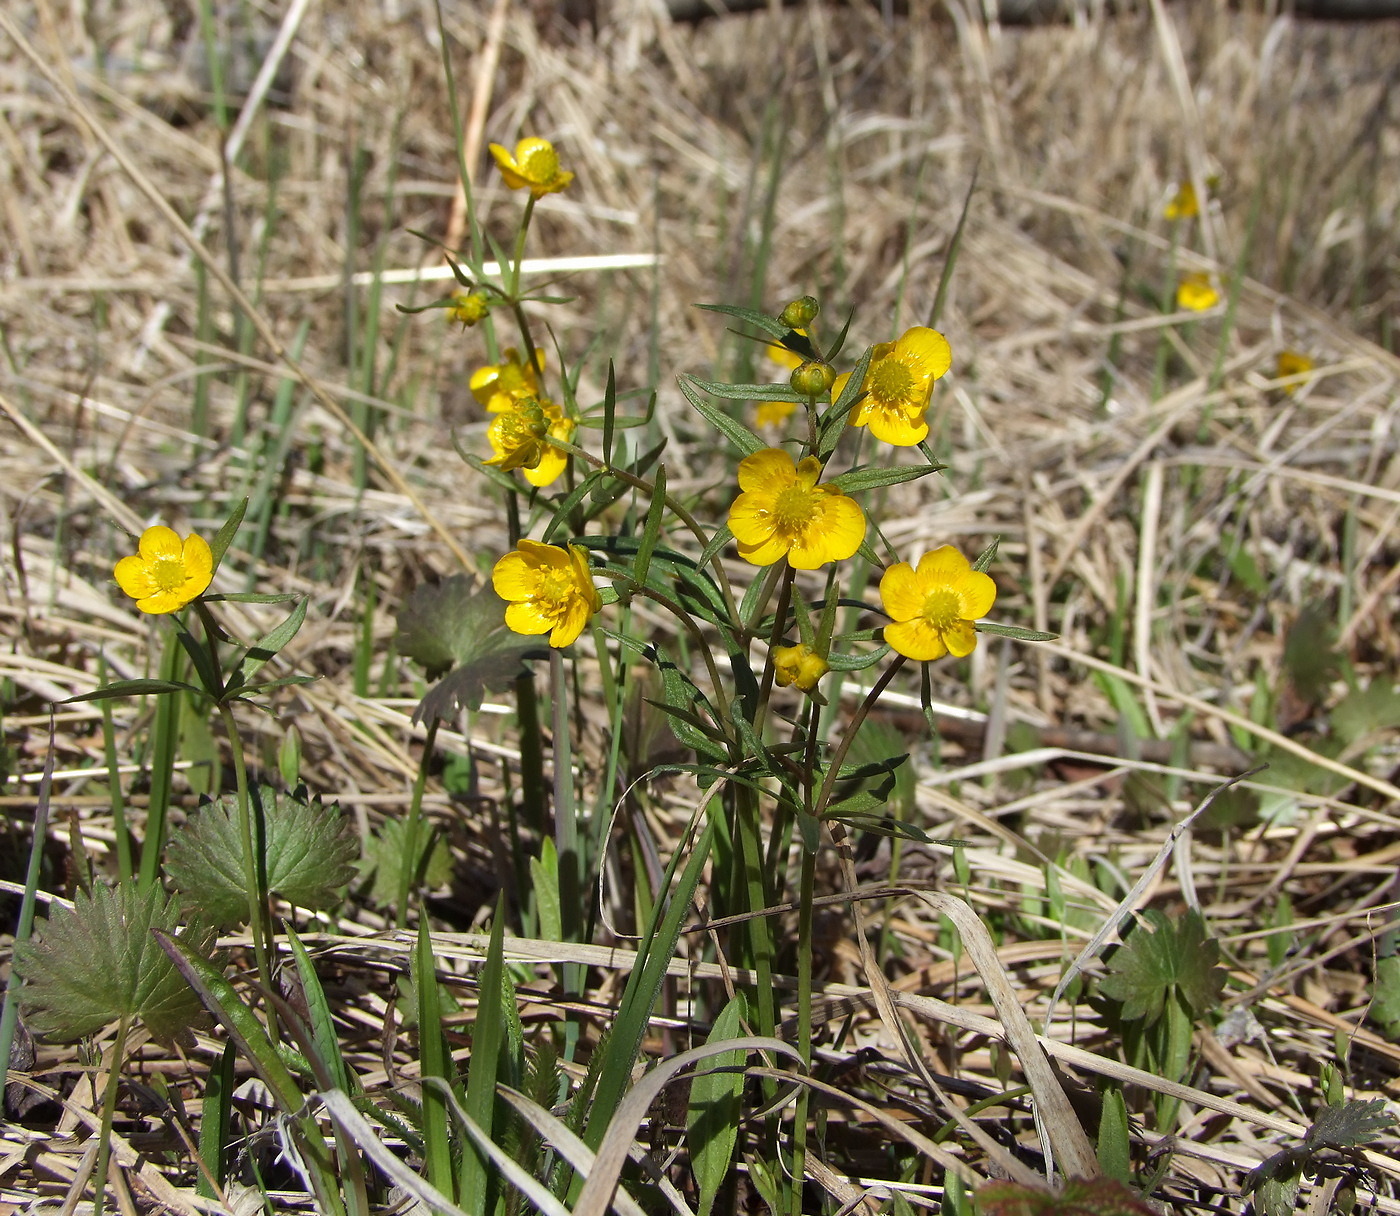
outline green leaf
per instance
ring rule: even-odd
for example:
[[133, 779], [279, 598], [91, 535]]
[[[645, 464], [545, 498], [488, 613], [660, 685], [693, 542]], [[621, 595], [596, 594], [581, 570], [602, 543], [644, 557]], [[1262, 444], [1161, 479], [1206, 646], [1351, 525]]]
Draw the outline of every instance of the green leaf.
[[789, 327], [774, 317], [756, 310], [726, 304], [696, 304], [697, 308], [725, 315], [748, 323], [777, 339], [782, 339], [791, 331]]
[[352, 1074], [346, 1065], [329, 1003], [309, 953], [291, 926], [286, 925], [284, 930], [295, 960], [297, 976], [305, 1004], [315, 1052], [327, 1073], [325, 1080], [348, 1093], [352, 1092]]
[[850, 829], [884, 837], [904, 839], [924, 844], [932, 843], [932, 839], [925, 830], [912, 823], [898, 819], [886, 814], [879, 815], [863, 813], [864, 808], [883, 805], [878, 799], [866, 799], [866, 794], [860, 794], [839, 804], [823, 817], [843, 823]]
[[210, 545], [213, 564], [213, 572], [217, 571], [245, 515], [249, 502], [249, 497], [244, 497], [221, 527]]
[[243, 677], [245, 681], [270, 660], [295, 637], [305, 620], [308, 604], [308, 599], [301, 599], [284, 621], [250, 646], [241, 665]]
[[[186, 1037], [199, 1012], [199, 1001], [151, 933], [154, 928], [176, 934], [182, 921], [182, 906], [157, 886], [140, 887], [133, 879], [111, 887], [101, 884], [77, 894], [72, 911], [55, 905], [46, 921], [37, 922], [33, 937], [14, 948], [14, 968], [24, 981], [17, 993], [31, 1029], [55, 1039], [69, 1040], [89, 1035], [121, 1017], [139, 1017], [153, 1036], [166, 1041]], [[205, 956], [213, 946], [214, 932], [193, 921], [180, 934], [190, 951]]]
[[1287, 679], [1303, 702], [1309, 704], [1324, 700], [1339, 668], [1335, 647], [1336, 627], [1335, 614], [1326, 603], [1313, 602], [1305, 605], [1285, 636], [1282, 666]]
[[735, 384], [719, 381], [710, 381], [686, 375], [687, 380], [707, 393], [725, 400], [744, 401], [770, 401], [787, 402], [802, 405], [807, 399], [798, 394], [785, 383], [741, 383]]
[[1334, 732], [1347, 745], [1355, 744], [1380, 731], [1391, 730], [1400, 725], [1400, 688], [1390, 685], [1388, 681], [1376, 679], [1367, 688], [1350, 691], [1331, 711], [1330, 720]]
[[[741, 1120], [741, 1102], [745, 1079], [746, 1053], [740, 1050], [715, 1056], [692, 1079], [689, 1095], [686, 1137], [690, 1152], [692, 1171], [699, 1184], [699, 1201], [695, 1209], [697, 1216], [709, 1216], [718, 1191], [727, 1178]], [[747, 1016], [747, 1003], [742, 993], [737, 993], [715, 1019], [706, 1042], [712, 1044], [742, 1037]]]
[[141, 695], [171, 693], [184, 691], [200, 694], [202, 690], [188, 683], [155, 679], [134, 679], [110, 683], [89, 693], [81, 694], [67, 698], [57, 703], [62, 704], [89, 701], [96, 701]]
[[763, 449], [767, 446], [759, 437], [737, 420], [703, 400], [691, 385], [700, 383], [691, 377], [683, 375], [678, 380], [683, 393], [694, 408], [713, 426], [728, 438], [746, 456]]
[[1109, 974], [1100, 984], [1102, 994], [1123, 1004], [1122, 1018], [1154, 1024], [1161, 1016], [1168, 997], [1175, 990], [1196, 1018], [1217, 1005], [1227, 974], [1219, 965], [1219, 942], [1206, 936], [1201, 916], [1193, 910], [1171, 921], [1157, 908], [1142, 912], [1141, 921], [1109, 961]]
[[446, 845], [435, 833], [420, 831], [418, 835], [418, 856], [410, 861], [407, 857], [407, 823], [401, 819], [387, 819], [376, 834], [364, 843], [360, 871], [361, 877], [373, 876], [369, 900], [382, 908], [394, 903], [400, 889], [401, 866], [412, 863], [415, 872], [422, 875], [423, 884], [430, 890], [442, 886], [450, 880], [452, 871], [451, 857]]
[[894, 467], [877, 467], [869, 466], [848, 471], [832, 479], [830, 484], [848, 494], [914, 480], [938, 471], [931, 465], [906, 465]]
[[1059, 635], [1054, 633], [1039, 631], [1013, 626], [999, 624], [991, 622], [980, 621], [975, 623], [974, 627], [977, 632], [990, 635], [1001, 636], [1024, 641], [1045, 641], [1056, 640]]
[[559, 888], [558, 858], [555, 843], [547, 836], [541, 843], [540, 856], [530, 858], [531, 891], [534, 898], [539, 938], [548, 942], [560, 942], [564, 941], [562, 909]]
[[1384, 1029], [1388, 1037], [1394, 1040], [1400, 1037], [1400, 955], [1391, 955], [1378, 960], [1375, 971], [1369, 1017]]
[[[354, 878], [358, 847], [353, 821], [334, 805], [323, 805], [317, 795], [308, 802], [261, 785], [256, 792], [262, 805], [268, 890], [300, 908], [326, 909], [339, 901], [341, 889]], [[249, 913], [243, 843], [236, 796], [227, 794], [203, 805], [171, 840], [166, 869], [172, 882], [198, 910], [221, 926], [242, 924]]]
[[292, 602], [298, 600], [300, 596], [290, 593], [220, 593], [206, 594], [201, 597], [204, 602], [226, 602], [266, 604]]
[[990, 566], [994, 560], [1000, 543], [1000, 537], [996, 537], [981, 552], [971, 564], [971, 569], [980, 572], [985, 572]]
[[862, 396], [864, 383], [873, 351], [871, 346], [864, 353], [853, 370], [842, 391], [833, 403], [831, 409], [824, 414], [818, 440], [816, 455], [823, 461], [832, 454], [847, 428], [847, 416]]
[[430, 680], [447, 674], [424, 698], [415, 713], [414, 721], [453, 717], [459, 708], [478, 710], [487, 692], [508, 689], [516, 677], [526, 671], [524, 659], [548, 651], [539, 638], [518, 635], [505, 626], [505, 603], [489, 585], [475, 586], [467, 575], [455, 575], [438, 584], [421, 585], [410, 594], [398, 612], [397, 649], [425, 667]]
[[1364, 1145], [1379, 1139], [1395, 1120], [1389, 1112], [1386, 1099], [1377, 1098], [1368, 1100], [1354, 1099], [1338, 1105], [1326, 1105], [1314, 1121], [1304, 1140], [1304, 1147], [1350, 1148]]

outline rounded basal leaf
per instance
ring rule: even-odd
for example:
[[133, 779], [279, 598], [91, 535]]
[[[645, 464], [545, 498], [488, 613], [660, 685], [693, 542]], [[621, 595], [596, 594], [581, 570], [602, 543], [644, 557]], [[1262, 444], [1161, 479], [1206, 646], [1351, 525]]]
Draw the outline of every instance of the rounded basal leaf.
[[121, 1017], [139, 1018], [154, 1036], [165, 1041], [185, 1037], [201, 1012], [198, 999], [152, 935], [152, 928], [178, 935], [200, 953], [207, 954], [215, 941], [213, 931], [193, 921], [181, 930], [181, 905], [156, 886], [141, 891], [133, 881], [111, 887], [100, 885], [75, 897], [73, 910], [55, 906], [47, 920], [38, 923], [33, 938], [15, 948], [14, 968], [24, 982], [17, 992], [30, 1028], [53, 1039], [68, 1040], [92, 1034]]
[[[359, 850], [353, 824], [335, 805], [322, 805], [319, 797], [306, 801], [262, 785], [256, 792], [263, 811], [268, 892], [298, 907], [318, 910], [338, 903], [342, 888], [353, 879]], [[204, 805], [172, 838], [165, 869], [172, 882], [201, 913], [222, 927], [246, 922], [249, 910], [242, 834], [236, 797], [226, 795]]]

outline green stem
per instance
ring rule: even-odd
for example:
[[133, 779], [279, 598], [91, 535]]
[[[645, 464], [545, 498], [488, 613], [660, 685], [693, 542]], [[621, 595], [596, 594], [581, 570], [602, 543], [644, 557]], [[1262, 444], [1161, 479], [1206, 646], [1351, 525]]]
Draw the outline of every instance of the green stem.
[[[516, 238], [513, 261], [509, 274], [509, 293], [513, 300], [518, 294], [526, 240], [536, 200], [532, 192], [528, 197]], [[533, 347], [531, 347], [531, 357], [533, 360]]]
[[905, 662], [905, 656], [896, 654], [894, 659], [881, 675], [857, 709], [831, 757], [820, 792], [813, 806], [813, 813], [820, 817], [828, 804], [841, 767], [859, 729], [884, 690]]
[[263, 984], [270, 986], [273, 980], [270, 964], [271, 918], [268, 898], [264, 834], [259, 814], [256, 830], [241, 739], [231, 707], [226, 703], [220, 703], [218, 708], [228, 736], [236, 780], [236, 792], [244, 865], [244, 876], [248, 889], [249, 915], [258, 975]]
[[[797, 1043], [805, 1068], [810, 1072], [812, 1059], [812, 986], [813, 946], [813, 913], [816, 855], [815, 850], [803, 848], [799, 901], [798, 948], [798, 1022]], [[793, 1145], [792, 1168], [793, 1185], [791, 1216], [802, 1216], [802, 1180], [804, 1176], [808, 1106], [810, 1091], [807, 1086], [799, 1086], [793, 1120]]]
[[94, 1216], [102, 1216], [105, 1198], [105, 1192], [110, 1160], [111, 1138], [126, 1042], [131, 1022], [131, 1014], [124, 1014], [120, 1019], [112, 1047], [108, 1070], [108, 1076], [103, 1098], [98, 1151], [94, 1182]]
[[434, 716], [428, 724], [419, 765], [412, 791], [404, 838], [404, 854], [401, 860], [395, 911], [395, 923], [397, 930], [405, 927], [411, 889], [418, 875], [418, 841], [422, 803], [429, 766], [433, 755], [440, 719]]

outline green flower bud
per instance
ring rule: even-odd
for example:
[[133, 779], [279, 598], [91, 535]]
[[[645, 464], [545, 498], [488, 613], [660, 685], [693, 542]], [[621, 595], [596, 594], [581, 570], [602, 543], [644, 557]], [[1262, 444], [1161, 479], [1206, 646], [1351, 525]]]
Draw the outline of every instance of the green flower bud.
[[471, 327], [486, 317], [489, 311], [489, 301], [484, 292], [474, 291], [470, 293], [457, 292], [447, 307], [448, 315], [454, 320], [458, 321], [465, 327]]
[[813, 321], [819, 310], [819, 304], [815, 297], [808, 295], [787, 303], [779, 315], [779, 321], [791, 329], [803, 329]]
[[828, 364], [815, 361], [803, 362], [790, 376], [790, 384], [794, 391], [805, 397], [814, 398], [823, 396], [828, 393], [835, 379], [834, 369]]

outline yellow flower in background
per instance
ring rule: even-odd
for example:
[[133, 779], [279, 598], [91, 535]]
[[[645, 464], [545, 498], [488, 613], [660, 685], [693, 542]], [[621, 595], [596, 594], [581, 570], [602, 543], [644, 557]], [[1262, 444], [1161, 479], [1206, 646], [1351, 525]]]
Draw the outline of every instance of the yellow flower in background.
[[484, 292], [474, 291], [469, 293], [458, 291], [453, 293], [452, 301], [447, 307], [447, 314], [451, 319], [459, 322], [465, 327], [472, 327], [487, 316], [489, 311], [489, 301]]
[[150, 614], [168, 614], [183, 608], [208, 588], [213, 578], [213, 559], [210, 547], [202, 537], [192, 534], [183, 540], [170, 528], [158, 525], [146, 529], [138, 541], [138, 555], [121, 558], [115, 565], [114, 576], [121, 589], [136, 602], [142, 612]]
[[797, 465], [784, 449], [768, 448], [749, 455], [739, 463], [738, 478], [741, 491], [729, 510], [728, 524], [736, 539], [741, 557], [755, 565], [768, 566], [786, 557], [793, 568], [807, 570], [854, 555], [865, 537], [866, 521], [860, 506], [831, 483], [818, 484], [822, 463], [808, 455]]
[[[1278, 353], [1275, 376], [1279, 379], [1296, 376], [1301, 376], [1314, 370], [1316, 365], [1313, 359], [1299, 352], [1289, 349], [1284, 349]], [[1297, 388], [1307, 381], [1299, 381], [1282, 386], [1289, 395], [1296, 392]]]
[[525, 635], [550, 634], [549, 645], [564, 648], [576, 640], [593, 614], [600, 610], [602, 601], [593, 583], [586, 550], [577, 544], [564, 548], [522, 538], [516, 549], [502, 557], [493, 567], [492, 582], [497, 594], [507, 602], [505, 622], [512, 631]]
[[1216, 306], [1221, 298], [1211, 279], [1210, 275], [1204, 272], [1191, 272], [1182, 277], [1177, 288], [1176, 299], [1179, 308], [1194, 311], [1206, 311]]
[[535, 367], [544, 368], [544, 350], [536, 347], [534, 362], [522, 361], [519, 352], [514, 348], [506, 348], [502, 364], [482, 367], [471, 375], [469, 386], [474, 396], [488, 411], [493, 413], [508, 409], [521, 397], [539, 395], [540, 387]]
[[518, 141], [513, 157], [504, 146], [493, 143], [488, 147], [507, 185], [512, 189], [528, 189], [536, 199], [548, 193], [564, 190], [574, 178], [574, 173], [560, 169], [557, 152], [548, 140], [530, 137]]
[[903, 561], [886, 569], [879, 586], [882, 605], [894, 622], [884, 628], [884, 638], [896, 652], [918, 661], [933, 661], [949, 653], [959, 657], [969, 654], [977, 644], [972, 622], [988, 614], [996, 598], [996, 584], [990, 576], [972, 569], [967, 559], [950, 545], [923, 554], [916, 569]]
[[[879, 344], [874, 348], [863, 386], [864, 396], [850, 412], [849, 423], [853, 426], [867, 426], [877, 439], [898, 446], [914, 446], [929, 435], [925, 416], [933, 384], [949, 370], [952, 359], [951, 348], [942, 333], [926, 327], [913, 327], [895, 342]], [[837, 378], [832, 388], [833, 400], [839, 398], [849, 379], [848, 373]]]
[[495, 415], [487, 431], [487, 438], [495, 455], [484, 463], [506, 470], [521, 469], [530, 485], [548, 486], [563, 473], [568, 463], [568, 455], [550, 441], [571, 442], [576, 426], [558, 404], [526, 396]]
[[830, 669], [826, 660], [807, 645], [775, 647], [772, 653], [775, 681], [781, 687], [794, 685], [804, 692], [811, 692], [817, 683]]
[[[806, 361], [805, 357], [793, 351], [778, 343], [770, 343], [766, 348], [766, 353], [769, 359], [785, 370], [790, 372], [800, 366]], [[806, 338], [806, 330], [796, 328], [794, 332]]]
[[771, 427], [776, 428], [782, 427], [797, 408], [797, 403], [789, 401], [761, 401], [756, 404], [755, 413], [755, 424], [759, 429]]
[[1164, 208], [1164, 217], [1169, 220], [1178, 220], [1196, 217], [1200, 211], [1199, 200], [1193, 185], [1189, 180], [1181, 184], [1173, 197]]

